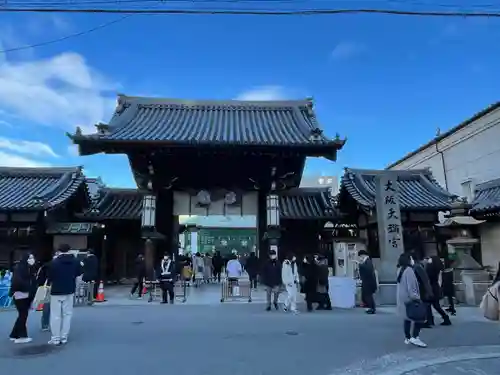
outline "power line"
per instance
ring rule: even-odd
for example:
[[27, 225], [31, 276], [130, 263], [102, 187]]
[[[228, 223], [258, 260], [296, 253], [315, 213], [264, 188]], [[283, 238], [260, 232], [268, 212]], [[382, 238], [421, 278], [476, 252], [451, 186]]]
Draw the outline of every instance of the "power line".
[[319, 9], [289, 10], [258, 10], [240, 9], [236, 10], [222, 9], [124, 9], [70, 8], [4, 8], [0, 7], [0, 12], [11, 13], [25, 13], [29, 12], [40, 13], [85, 13], [126, 14], [130, 15], [135, 14], [194, 15], [245, 15], [268, 16], [300, 16], [354, 14], [380, 14], [406, 16], [436, 17], [491, 18], [500, 18], [500, 11], [479, 12], [467, 11], [418, 11], [404, 10], [382, 9]]
[[24, 50], [39, 47], [48, 45], [64, 41], [70, 39], [85, 35], [93, 32], [113, 25], [133, 16], [133, 15], [129, 14], [109, 22], [104, 23], [92, 28], [62, 37], [55, 39], [37, 43], [23, 46], [0, 50], [0, 54], [3, 54], [11, 52]]

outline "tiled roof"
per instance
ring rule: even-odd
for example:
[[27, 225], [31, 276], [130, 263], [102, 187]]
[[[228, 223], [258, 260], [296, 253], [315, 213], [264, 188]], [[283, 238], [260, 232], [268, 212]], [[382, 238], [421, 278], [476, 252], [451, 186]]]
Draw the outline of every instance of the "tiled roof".
[[496, 179], [479, 185], [476, 188], [475, 198], [472, 203], [471, 214], [492, 214], [500, 212], [500, 179]]
[[[397, 174], [400, 194], [400, 208], [404, 210], [445, 210], [449, 209], [452, 202], [456, 197], [442, 188], [433, 177], [431, 172], [427, 169], [416, 170], [390, 171]], [[374, 208], [376, 199], [376, 177], [385, 171], [354, 169], [346, 168], [341, 181], [341, 195], [347, 193], [361, 206], [367, 208]]]
[[338, 214], [332, 204], [328, 190], [323, 188], [297, 188], [286, 192], [280, 195], [280, 215], [281, 219], [310, 219], [335, 218]]
[[142, 201], [143, 195], [139, 190], [133, 189], [123, 189], [103, 188], [100, 192], [100, 199], [97, 200], [92, 208], [82, 216], [88, 219], [101, 220], [117, 220], [121, 219], [128, 220], [140, 220], [142, 212]]
[[84, 141], [144, 141], [177, 145], [220, 144], [266, 146], [313, 146], [324, 151], [330, 150], [332, 154], [346, 142], [339, 139], [330, 140], [322, 134], [313, 111], [311, 100], [280, 101], [198, 101], [120, 96], [119, 95], [117, 108], [109, 124], [97, 124], [98, 133], [90, 135], [82, 135], [78, 129], [75, 135], [69, 135], [75, 143], [80, 144]]
[[20, 168], [0, 167], [0, 210], [6, 211], [29, 210], [39, 210], [55, 208], [74, 195], [82, 185], [85, 185], [85, 178], [80, 167], [68, 168]]

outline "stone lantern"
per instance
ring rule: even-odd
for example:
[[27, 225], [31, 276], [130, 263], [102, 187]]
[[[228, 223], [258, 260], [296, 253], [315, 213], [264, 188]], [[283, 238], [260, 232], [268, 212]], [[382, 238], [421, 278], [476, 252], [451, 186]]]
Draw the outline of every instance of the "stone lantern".
[[475, 305], [477, 304], [475, 289], [475, 284], [487, 283], [489, 280], [489, 275], [479, 263], [472, 257], [471, 252], [475, 244], [479, 243], [479, 239], [472, 237], [471, 228], [485, 222], [482, 220], [478, 220], [468, 215], [470, 207], [466, 199], [462, 199], [453, 203], [449, 215], [442, 223], [436, 224], [436, 226], [446, 228], [451, 232], [452, 238], [446, 241], [449, 256], [454, 260], [452, 265], [455, 272], [455, 281], [461, 281], [463, 286], [463, 291], [465, 295], [465, 299], [468, 304]]

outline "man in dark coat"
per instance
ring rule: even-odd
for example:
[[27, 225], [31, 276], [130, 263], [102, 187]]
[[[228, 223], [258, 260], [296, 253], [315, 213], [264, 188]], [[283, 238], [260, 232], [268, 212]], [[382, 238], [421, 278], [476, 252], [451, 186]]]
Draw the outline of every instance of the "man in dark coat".
[[99, 274], [98, 270], [99, 266], [99, 261], [92, 250], [89, 250], [86, 257], [83, 262], [83, 270], [82, 281], [87, 283], [94, 282], [93, 289], [92, 294], [93, 292], [93, 298], [95, 299], [97, 295], [99, 278]]
[[363, 304], [367, 307], [366, 314], [375, 314], [376, 310], [375, 302], [373, 296], [377, 290], [377, 281], [374, 267], [371, 259], [367, 251], [363, 250], [358, 252], [358, 256], [360, 260], [358, 265], [359, 273], [361, 281], [361, 296]]
[[132, 299], [137, 291], [139, 296], [137, 297], [142, 298], [143, 291], [144, 287], [144, 279], [146, 275], [146, 268], [144, 256], [141, 254], [139, 254], [136, 259], [134, 267], [134, 275], [136, 279], [130, 293]]
[[255, 252], [251, 252], [250, 256], [247, 258], [246, 263], [245, 269], [249, 276], [251, 287], [255, 289], [257, 288], [257, 277], [259, 265], [259, 261], [257, 257], [256, 256]]
[[318, 277], [318, 288], [317, 292], [318, 304], [317, 310], [332, 310], [331, 300], [329, 294], [329, 274], [328, 259], [323, 256], [319, 256], [317, 265]]
[[269, 259], [265, 263], [263, 267], [261, 275], [262, 277], [262, 283], [266, 288], [266, 297], [267, 305], [266, 310], [269, 311], [271, 310], [271, 299], [276, 310], [279, 308], [278, 303], [279, 294], [282, 286], [282, 269], [281, 264], [277, 258], [276, 251], [272, 250], [269, 253]]
[[216, 251], [216, 252], [212, 259], [213, 275], [214, 279], [216, 279], [220, 284], [222, 270], [224, 266], [224, 260], [221, 255], [220, 251]]

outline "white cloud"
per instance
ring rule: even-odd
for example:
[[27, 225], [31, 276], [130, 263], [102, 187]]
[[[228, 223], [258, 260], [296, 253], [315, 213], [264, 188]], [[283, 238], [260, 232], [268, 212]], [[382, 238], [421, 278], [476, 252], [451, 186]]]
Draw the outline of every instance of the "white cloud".
[[3, 120], [0, 119], [0, 127], [12, 127], [12, 124], [7, 121]]
[[51, 146], [44, 143], [40, 142], [21, 140], [16, 140], [3, 137], [0, 137], [0, 149], [3, 150], [10, 151], [21, 154], [37, 156], [42, 157], [59, 157], [54, 151]]
[[288, 95], [286, 91], [283, 87], [279, 86], [261, 86], [242, 93], [235, 99], [238, 100], [260, 101], [273, 100], [282, 100], [286, 99]]
[[47, 163], [40, 161], [35, 160], [21, 156], [11, 154], [4, 152], [0, 150], [0, 166], [11, 167], [46, 167], [51, 165]]
[[363, 53], [367, 48], [363, 45], [358, 43], [352, 42], [342, 42], [337, 44], [333, 50], [330, 57], [334, 60], [345, 60], [350, 59], [359, 55]]
[[76, 53], [66, 52], [47, 59], [33, 60], [25, 60], [20, 62], [0, 61], [0, 108], [21, 118], [40, 124], [48, 126], [55, 126], [69, 130], [75, 130], [76, 124], [84, 124], [82, 130], [86, 131], [93, 130], [93, 125], [98, 122], [108, 120], [116, 103], [115, 95], [109, 96], [109, 91], [117, 87], [89, 66], [83, 56]]

